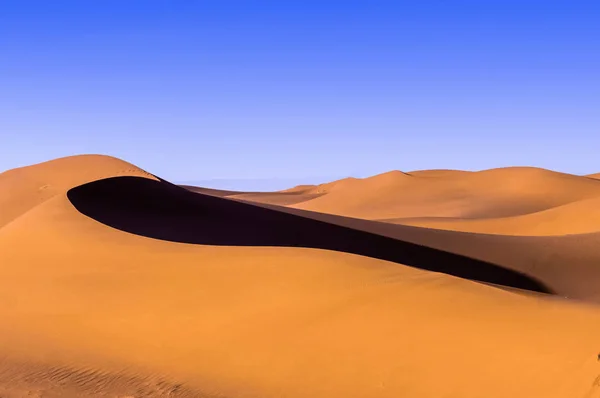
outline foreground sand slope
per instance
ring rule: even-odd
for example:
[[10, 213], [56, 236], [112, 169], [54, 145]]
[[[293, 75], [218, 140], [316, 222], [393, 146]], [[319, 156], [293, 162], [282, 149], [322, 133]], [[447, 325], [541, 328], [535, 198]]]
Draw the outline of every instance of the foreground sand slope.
[[538, 212], [584, 199], [600, 197], [600, 182], [594, 179], [555, 172], [536, 168], [516, 167], [472, 172], [448, 171], [422, 171], [409, 174], [396, 171], [386, 173], [364, 179], [348, 179], [320, 186], [314, 189], [326, 193], [319, 197], [293, 205], [294, 208], [367, 219], [391, 219], [425, 217], [484, 218], [508, 217]]
[[[8, 396], [74, 396], [305, 397], [586, 397], [598, 397], [600, 369], [598, 335], [600, 312], [598, 308], [546, 296], [511, 292], [442, 274], [423, 271], [382, 260], [333, 251], [290, 247], [241, 247], [182, 244], [122, 232], [79, 213], [65, 194], [57, 194], [0, 229], [0, 345], [4, 359], [0, 376]], [[253, 206], [228, 206], [234, 202], [219, 198], [201, 204], [215, 204], [236, 213]], [[141, 193], [172, 192], [164, 183], [154, 182], [155, 190]], [[140, 222], [139, 212], [131, 221], [116, 206], [113, 210], [126, 222]], [[234, 230], [231, 218], [221, 228]], [[198, 224], [198, 234], [211, 234]], [[39, 175], [51, 174], [41, 167]], [[116, 200], [102, 211], [110, 211]], [[207, 218], [213, 209], [206, 207]]]

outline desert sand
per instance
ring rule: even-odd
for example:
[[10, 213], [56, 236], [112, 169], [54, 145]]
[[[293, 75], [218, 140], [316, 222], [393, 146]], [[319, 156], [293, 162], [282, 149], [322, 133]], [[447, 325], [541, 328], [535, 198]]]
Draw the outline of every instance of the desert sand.
[[532, 168], [512, 168], [473, 172], [441, 170], [404, 173], [396, 171], [364, 179], [348, 179], [272, 193], [245, 193], [176, 186], [124, 161], [106, 156], [90, 155], [58, 159], [0, 174], [0, 385], [1, 397], [353, 397], [600, 397], [600, 252], [600, 222], [595, 212], [600, 199], [600, 180]]

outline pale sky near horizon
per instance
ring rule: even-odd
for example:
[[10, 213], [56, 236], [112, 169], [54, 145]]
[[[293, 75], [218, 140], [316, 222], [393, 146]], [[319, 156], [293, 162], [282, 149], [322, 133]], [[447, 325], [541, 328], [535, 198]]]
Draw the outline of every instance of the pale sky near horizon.
[[537, 166], [577, 174], [600, 173], [600, 1], [505, 0], [323, 1], [136, 1], [8, 1], [0, 0], [0, 171], [79, 153], [102, 153], [120, 157], [172, 182], [230, 181], [221, 187], [269, 189], [350, 176], [363, 177], [394, 169], [406, 170], [441, 168], [476, 170], [515, 165]]

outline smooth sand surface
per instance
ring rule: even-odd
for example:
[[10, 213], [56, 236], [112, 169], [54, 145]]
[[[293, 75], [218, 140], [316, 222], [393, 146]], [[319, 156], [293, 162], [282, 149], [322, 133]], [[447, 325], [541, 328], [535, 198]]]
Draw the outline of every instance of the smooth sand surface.
[[436, 178], [452, 176], [456, 176], [467, 173], [471, 173], [471, 171], [456, 170], [448, 169], [431, 169], [429, 170], [420, 170], [412, 171], [407, 173], [413, 176], [424, 177], [431, 177]]
[[62, 158], [36, 165], [10, 170], [0, 174], [0, 220], [0, 227], [10, 222], [26, 212], [56, 195], [63, 194], [69, 189], [75, 186], [99, 179], [121, 175], [138, 176], [153, 178], [150, 174], [122, 160], [107, 156], [95, 155], [85, 155]]
[[552, 235], [582, 234], [600, 231], [600, 197], [596, 198], [585, 199], [533, 213], [518, 216], [494, 218], [474, 219], [424, 217], [420, 218], [404, 218], [379, 220], [392, 223], [458, 231], [494, 234], [513, 235], [545, 236]]
[[[99, 156], [83, 156], [57, 160], [0, 174], [0, 283], [0, 396], [13, 397], [410, 397], [600, 397], [600, 309], [591, 301], [598, 296], [597, 260], [587, 258], [596, 252], [597, 234], [537, 238], [463, 233], [353, 219], [190, 191], [162, 181], [122, 160]], [[542, 201], [535, 193], [523, 194], [517, 202], [522, 206], [565, 204], [593, 194], [594, 189], [576, 178], [548, 173], [578, 191]], [[308, 187], [317, 202], [362, 180], [350, 179], [324, 187]], [[369, 182], [373, 188], [417, 177], [393, 172]], [[583, 292], [572, 301], [560, 297], [566, 291]], [[39, 188], [48, 185], [51, 193], [40, 195]], [[546, 193], [556, 191], [542, 183]]]
[[600, 179], [600, 173], [595, 173], [597, 174], [593, 174], [587, 175], [587, 177], [596, 179]]
[[251, 202], [256, 202], [283, 206], [292, 205], [319, 197], [322, 195], [311, 191], [314, 186], [299, 186], [288, 190], [273, 192], [244, 192], [223, 190], [184, 185], [179, 185], [192, 192], [204, 194], [212, 196], [223, 197], [234, 199], [238, 199]]
[[292, 206], [295, 208], [365, 219], [391, 219], [425, 217], [480, 218], [494, 218], [515, 216], [538, 212], [581, 200], [600, 196], [600, 183], [594, 179], [555, 172], [536, 168], [514, 167], [476, 172], [449, 172], [427, 176], [418, 173], [410, 174], [394, 171], [363, 179], [344, 180], [332, 183], [332, 188], [325, 189], [326, 195]]
[[[490, 264], [527, 275], [540, 283], [554, 294], [584, 301], [600, 303], [600, 290], [597, 285], [600, 278], [600, 252], [596, 249], [600, 243], [600, 233], [579, 234], [560, 236], [518, 236], [469, 233], [393, 224], [338, 216], [264, 204], [259, 205], [335, 225], [342, 226], [390, 238], [398, 242], [411, 243], [415, 245], [461, 256], [460, 260], [445, 256], [434, 262], [437, 266], [432, 268], [430, 263], [423, 263], [423, 256], [419, 257], [417, 263], [421, 268], [438, 271], [472, 279], [476, 278], [459, 265], [468, 264], [467, 270], [486, 270], [486, 274], [478, 280], [521, 288], [524, 282], [513, 280], [511, 276], [499, 275], [485, 266]], [[406, 246], [400, 252], [407, 254], [398, 262], [409, 263], [413, 252]], [[478, 261], [477, 266], [464, 258]]]

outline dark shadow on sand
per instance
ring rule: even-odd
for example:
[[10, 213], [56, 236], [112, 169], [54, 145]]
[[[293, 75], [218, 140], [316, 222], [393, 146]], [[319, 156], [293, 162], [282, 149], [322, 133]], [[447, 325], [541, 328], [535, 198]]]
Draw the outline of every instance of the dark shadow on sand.
[[115, 177], [90, 183], [71, 189], [66, 195], [79, 212], [101, 223], [123, 231], [147, 237], [175, 242], [210, 245], [298, 247], [324, 249], [356, 254], [399, 263], [421, 269], [440, 272], [468, 279], [545, 293], [552, 292], [540, 282], [521, 273], [479, 260], [362, 231], [249, 204], [192, 192], [164, 181], [159, 182], [139, 177]]

